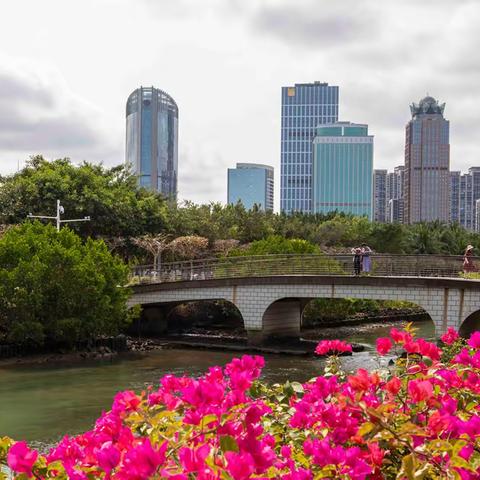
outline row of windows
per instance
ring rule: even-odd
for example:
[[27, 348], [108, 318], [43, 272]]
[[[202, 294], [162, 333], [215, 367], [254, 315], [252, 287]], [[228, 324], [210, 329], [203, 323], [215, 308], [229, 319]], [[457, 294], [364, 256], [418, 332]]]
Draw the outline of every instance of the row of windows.
[[337, 104], [339, 96], [339, 86], [316, 85], [312, 84], [310, 85], [297, 85], [294, 87], [282, 87], [282, 104], [315, 104], [322, 103], [329, 104], [333, 103]]
[[330, 115], [334, 116], [338, 116], [338, 105], [324, 105], [326, 104], [320, 105], [317, 104], [313, 105], [291, 106], [286, 105], [282, 107], [282, 117], [287, 118], [295, 116], [306, 117], [316, 117]]

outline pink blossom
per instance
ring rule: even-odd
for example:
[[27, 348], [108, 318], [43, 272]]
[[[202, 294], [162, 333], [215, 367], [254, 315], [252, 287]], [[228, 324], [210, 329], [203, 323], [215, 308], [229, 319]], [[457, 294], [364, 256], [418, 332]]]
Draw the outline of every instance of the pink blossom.
[[469, 346], [476, 349], [480, 348], [480, 331], [475, 331], [470, 337], [470, 338], [467, 343], [468, 343]]
[[451, 327], [449, 327], [446, 333], [445, 333], [440, 337], [442, 342], [448, 345], [450, 345], [454, 343], [459, 337], [459, 335], [457, 331]]
[[227, 460], [227, 470], [234, 480], [246, 480], [250, 479], [255, 469], [253, 458], [250, 454], [246, 452], [241, 454], [233, 452], [226, 452], [225, 456]]
[[392, 343], [390, 339], [388, 338], [379, 338], [376, 340], [376, 344], [377, 352], [381, 355], [386, 355], [390, 351], [392, 347]]
[[315, 350], [315, 353], [319, 355], [325, 355], [329, 354], [336, 355], [346, 352], [352, 352], [352, 345], [340, 340], [324, 340], [320, 341]]
[[418, 402], [427, 400], [432, 397], [433, 393], [433, 389], [432, 385], [429, 381], [415, 380], [411, 380], [408, 385], [408, 392], [411, 398], [414, 402]]
[[390, 331], [390, 335], [396, 344], [397, 343], [403, 344], [412, 340], [412, 335], [405, 331], [400, 331], [394, 328], [393, 327]]
[[14, 471], [19, 473], [23, 473], [30, 477], [33, 475], [32, 470], [35, 463], [39, 454], [34, 450], [30, 450], [26, 443], [27, 442], [21, 442], [17, 442], [12, 445], [8, 451], [7, 460], [9, 467]]

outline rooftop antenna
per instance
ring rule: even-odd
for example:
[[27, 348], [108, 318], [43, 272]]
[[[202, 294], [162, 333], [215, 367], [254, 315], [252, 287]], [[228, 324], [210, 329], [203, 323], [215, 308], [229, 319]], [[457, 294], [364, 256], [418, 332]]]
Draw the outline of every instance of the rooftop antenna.
[[60, 200], [57, 199], [57, 212], [56, 216], [50, 216], [34, 215], [30, 212], [27, 216], [27, 218], [32, 218], [47, 219], [56, 220], [56, 225], [57, 231], [60, 231], [61, 225], [62, 223], [83, 222], [91, 220], [90, 216], [86, 216], [81, 219], [71, 219], [61, 220], [61, 214], [64, 214], [64, 207], [61, 205]]

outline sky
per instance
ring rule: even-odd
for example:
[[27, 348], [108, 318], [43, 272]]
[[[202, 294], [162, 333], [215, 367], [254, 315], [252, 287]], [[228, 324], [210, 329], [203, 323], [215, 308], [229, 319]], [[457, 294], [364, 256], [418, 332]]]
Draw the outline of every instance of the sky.
[[70, 157], [74, 162], [89, 161], [111, 166], [124, 162], [126, 97], [137, 87], [152, 85], [169, 93], [179, 105], [179, 199], [203, 203], [226, 200], [227, 169], [239, 162], [265, 163], [275, 167], [276, 203], [278, 209], [280, 149], [280, 87], [317, 80], [340, 86], [340, 120], [367, 123], [375, 139], [375, 168], [392, 168], [403, 163], [405, 126], [410, 118], [409, 105], [428, 93], [446, 104], [445, 116], [451, 123], [451, 170], [464, 170], [480, 164], [480, 144], [478, 137], [480, 118], [480, 0], [41, 0], [3, 0], [0, 21], [0, 174], [9, 174], [22, 167], [31, 154], [42, 154], [47, 158]]

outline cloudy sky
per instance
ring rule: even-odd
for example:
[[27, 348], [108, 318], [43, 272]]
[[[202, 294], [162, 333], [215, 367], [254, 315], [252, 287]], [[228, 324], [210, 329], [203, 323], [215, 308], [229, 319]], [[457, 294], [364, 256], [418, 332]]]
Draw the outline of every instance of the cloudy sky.
[[480, 0], [20, 0], [2, 2], [0, 21], [0, 174], [12, 173], [32, 154], [41, 153], [50, 158], [69, 156], [75, 161], [85, 160], [113, 165], [124, 161], [125, 101], [131, 91], [141, 85], [162, 88], [174, 97], [180, 109], [179, 197], [199, 202], [226, 201], [226, 169], [238, 162], [258, 162], [276, 166], [277, 194], [279, 188], [280, 86], [317, 80], [340, 86], [340, 119], [368, 123], [375, 138], [375, 168], [391, 168], [403, 162], [404, 127], [409, 118], [409, 104], [428, 93], [447, 103], [445, 115], [451, 122], [451, 169], [463, 170], [480, 163], [480, 143], [477, 137], [480, 125]]

